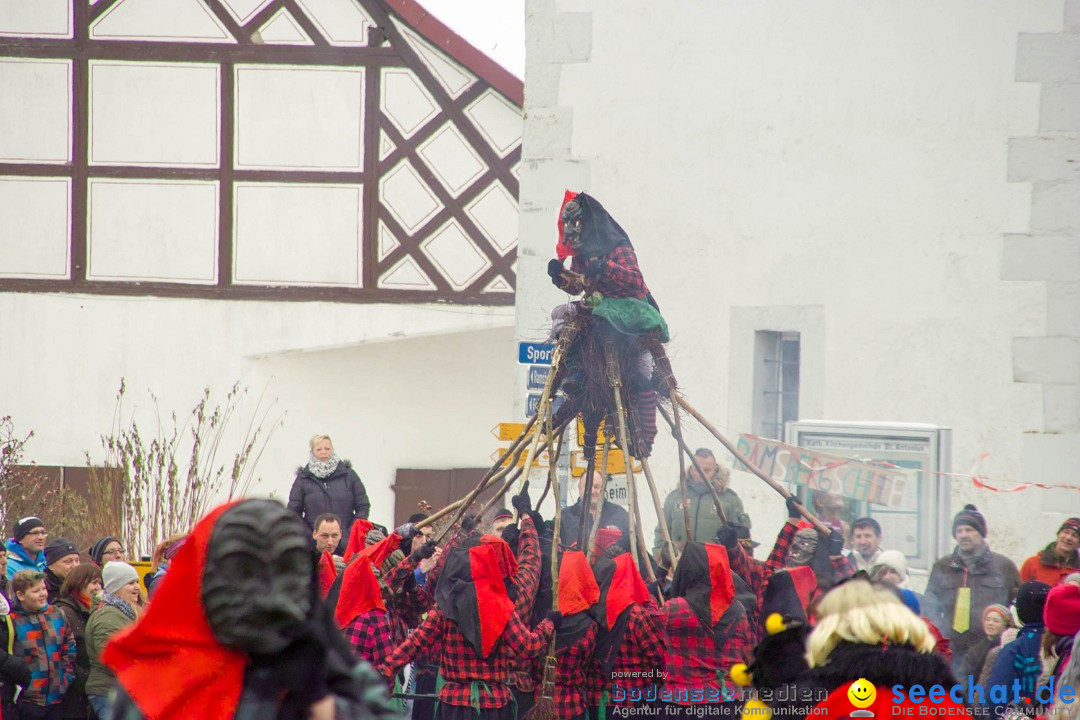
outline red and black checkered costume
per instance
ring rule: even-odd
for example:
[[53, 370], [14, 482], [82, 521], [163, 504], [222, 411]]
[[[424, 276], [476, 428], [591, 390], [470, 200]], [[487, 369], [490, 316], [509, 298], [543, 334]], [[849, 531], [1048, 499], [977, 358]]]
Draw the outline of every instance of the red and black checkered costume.
[[421, 626], [378, 667], [383, 676], [390, 676], [421, 653], [428, 654], [433, 646], [441, 643], [440, 672], [444, 684], [439, 693], [439, 702], [460, 706], [470, 706], [474, 680], [487, 685], [479, 690], [477, 702], [480, 709], [500, 708], [508, 704], [512, 697], [508, 685], [510, 661], [512, 657], [535, 658], [547, 645], [555, 628], [547, 618], [538, 624], [535, 631], [529, 631], [516, 614], [511, 617], [488, 658], [483, 658], [476, 649], [458, 630], [455, 623], [442, 615], [438, 609], [433, 609]]
[[414, 574], [418, 563], [410, 555], [386, 575], [386, 585], [390, 592], [387, 598], [387, 607], [401, 623], [404, 628], [416, 628], [422, 621], [424, 615], [433, 604], [433, 597], [427, 589], [415, 581]]
[[[601, 677], [589, 684], [591, 690], [610, 691], [613, 683], [617, 682], [626, 692], [626, 699], [621, 701], [611, 700], [610, 707], [631, 707], [636, 704], [629, 700], [629, 692], [636, 689], [645, 692], [657, 681], [655, 677], [640, 677], [645, 672], [655, 673], [664, 666], [665, 658], [662, 618], [654, 600], [646, 607], [635, 604], [630, 607], [628, 624], [613, 667], [611, 677]], [[600, 694], [589, 697], [590, 705], [600, 705]], [[594, 663], [593, 674], [599, 673], [600, 669]]]
[[[588, 704], [587, 685], [592, 666], [598, 628], [596, 622], [591, 622], [584, 634], [568, 647], [556, 651], [556, 672], [554, 690], [555, 717], [560, 718], [575, 718], [585, 713]], [[538, 687], [542, 681], [544, 668], [544, 654], [542, 653], [533, 666], [533, 678]], [[599, 702], [598, 695], [595, 704]]]
[[344, 634], [358, 657], [377, 666], [386, 660], [392, 653], [398, 643], [388, 613], [377, 610], [371, 610], [354, 618], [344, 630]]
[[[515, 591], [515, 611], [520, 618], [527, 619], [532, 617], [534, 601], [539, 588], [541, 571], [541, 556], [538, 532], [533, 519], [528, 513], [521, 518], [518, 548], [518, 567], [513, 579]], [[509, 685], [524, 693], [532, 693], [536, 689], [531, 670], [532, 663], [516, 657], [511, 662]]]
[[717, 671], [721, 671], [725, 678], [734, 664], [745, 662], [750, 658], [752, 649], [748, 641], [751, 633], [745, 613], [735, 622], [733, 630], [725, 643], [719, 649], [714, 641], [712, 628], [704, 627], [684, 597], [669, 599], [664, 605], [665, 693], [671, 692], [671, 703], [688, 704], [688, 700], [675, 699], [681, 695], [685, 696], [696, 690], [700, 690], [705, 698], [718, 698], [722, 687]]
[[[606, 298], [627, 298], [644, 299], [649, 292], [644, 280], [634, 249], [628, 245], [621, 245], [614, 248], [603, 260], [605, 266], [599, 275], [580, 281], [576, 278], [565, 280], [561, 287], [566, 293], [575, 294], [598, 292]], [[587, 260], [584, 256], [576, 255], [572, 257], [570, 269], [576, 273], [584, 275]]]

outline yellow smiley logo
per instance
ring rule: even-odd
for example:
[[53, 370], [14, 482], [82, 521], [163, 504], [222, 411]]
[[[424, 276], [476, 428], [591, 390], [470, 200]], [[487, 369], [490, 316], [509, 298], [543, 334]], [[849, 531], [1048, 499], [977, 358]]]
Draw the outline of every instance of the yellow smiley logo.
[[873, 704], [876, 698], [876, 689], [874, 685], [864, 678], [860, 678], [849, 686], [848, 694], [848, 698], [852, 705], [861, 709], [866, 708]]

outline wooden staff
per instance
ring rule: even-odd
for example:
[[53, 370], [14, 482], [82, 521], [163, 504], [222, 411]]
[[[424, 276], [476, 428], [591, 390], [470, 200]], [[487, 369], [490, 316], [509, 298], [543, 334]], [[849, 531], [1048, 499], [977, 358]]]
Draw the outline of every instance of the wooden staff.
[[[512, 486], [514, 481], [521, 477], [524, 473], [526, 480], [530, 471], [531, 473], [532, 463], [528, 458], [526, 464], [516, 470], [515, 474], [508, 476], [502, 487], [482, 508], [479, 514], [482, 517], [493, 505], [501, 500]], [[534, 459], [537, 454], [549, 448], [553, 443], [554, 438], [548, 438], [536, 448], [536, 452], [532, 453]], [[555, 429], [556, 436], [564, 430], [568, 422], [565, 422]]]
[[[554, 689], [556, 677], [557, 661], [555, 653], [557, 631], [552, 636], [543, 666], [543, 678], [536, 694], [536, 702], [525, 716], [526, 720], [555, 720], [556, 716], [554, 704]], [[555, 470], [555, 463], [550, 463], [549, 468], [549, 482], [555, 494], [556, 501], [551, 559], [552, 593], [552, 608], [558, 610], [558, 555], [561, 521], [561, 496], [557, 474]], [[551, 413], [549, 408], [546, 420], [548, 434], [551, 435]], [[562, 441], [560, 436], [560, 447]]]
[[522, 432], [510, 447], [503, 454], [496, 463], [496, 467], [505, 462], [509, 456], [510, 462], [494, 472], [490, 471], [472, 491], [464, 498], [451, 522], [443, 529], [435, 539], [435, 543], [440, 543], [446, 535], [460, 520], [479, 494], [491, 484], [504, 477], [513, 470], [524, 449], [526, 440], [529, 436], [529, 430], [533, 428], [536, 421], [535, 416], [528, 421]]
[[[662, 406], [658, 406], [661, 415], [672, 430], [673, 435], [682, 451], [689, 459], [709, 491], [714, 503], [714, 507], [723, 525], [729, 526], [721, 500], [717, 491], [699, 464], [696, 457], [682, 438], [681, 430], [666, 413]], [[677, 408], [673, 408], [677, 419]]]
[[674, 544], [670, 534], [663, 508], [650, 467], [646, 458], [641, 458], [640, 461], [642, 463], [644, 472], [652, 497], [657, 514], [662, 537], [668, 549], [671, 568], [674, 568], [678, 560], [678, 555], [676, 552]]
[[[618, 419], [620, 441], [625, 461], [629, 503], [631, 507], [629, 512], [631, 523], [630, 544], [633, 561], [638, 563], [638, 545], [645, 546], [644, 538], [642, 532], [640, 514], [637, 503], [636, 487], [632, 465], [633, 459], [628, 442], [627, 423], [621, 393], [621, 382], [613, 347], [607, 344], [606, 349], [609, 378], [612, 383]], [[655, 582], [655, 576], [651, 562], [645, 561], [647, 577], [650, 583]]]
[[608, 478], [608, 459], [611, 443], [611, 438], [605, 428], [604, 437], [604, 443], [601, 461], [602, 469], [602, 483], [601, 501], [592, 525], [588, 539], [588, 543], [581, 543], [582, 546], [587, 546], [587, 559], [591, 562], [595, 552], [595, 548], [596, 536], [601, 523], [601, 516], [605, 497]]
[[425, 519], [414, 524], [418, 529], [426, 527], [433, 524], [446, 515], [460, 507], [465, 502], [464, 498], [449, 504], [438, 511], [430, 515]]
[[[679, 462], [679, 486], [685, 525], [687, 542], [696, 540], [696, 533], [691, 534], [691, 525], [684, 454], [680, 450], [678, 454]], [[674, 388], [672, 388], [669, 395], [671, 399], [674, 418], [674, 432], [676, 439], [680, 445], [685, 446], [682, 436], [680, 416]]]
[[[678, 403], [685, 409], [720, 442], [728, 449], [737, 460], [786, 499], [792, 496], [785, 488], [755, 465], [747, 458], [705, 418], [682, 397], [678, 397]], [[797, 503], [798, 508], [805, 519], [813, 525], [817, 531], [828, 537], [832, 530], [826, 526], [800, 503]]]

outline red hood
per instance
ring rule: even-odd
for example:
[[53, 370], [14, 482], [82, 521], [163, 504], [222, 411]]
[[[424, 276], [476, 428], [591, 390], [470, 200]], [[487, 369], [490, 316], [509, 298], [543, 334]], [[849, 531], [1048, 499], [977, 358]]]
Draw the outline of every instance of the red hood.
[[353, 556], [361, 551], [365, 548], [365, 541], [367, 533], [374, 527], [373, 523], [365, 519], [356, 519], [350, 531], [344, 555], [344, 559], [347, 563]]
[[385, 611], [386, 609], [378, 583], [370, 560], [360, 558], [348, 566], [343, 574], [339, 598], [335, 612], [335, 622], [342, 630], [357, 617], [375, 609]]
[[202, 601], [202, 585], [208, 545], [214, 526], [223, 513], [238, 503], [232, 502], [215, 508], [197, 524], [172, 561], [144, 617], [139, 622], [120, 631], [104, 648], [104, 663], [115, 672], [119, 683], [138, 706], [146, 720], [162, 720], [180, 718], [233, 718], [239, 702], [247, 659], [246, 654], [225, 648], [216, 639], [206, 617]]
[[568, 551], [563, 554], [559, 570], [558, 591], [558, 609], [563, 615], [567, 616], [587, 610], [599, 600], [600, 592], [596, 579], [584, 553], [579, 551]]

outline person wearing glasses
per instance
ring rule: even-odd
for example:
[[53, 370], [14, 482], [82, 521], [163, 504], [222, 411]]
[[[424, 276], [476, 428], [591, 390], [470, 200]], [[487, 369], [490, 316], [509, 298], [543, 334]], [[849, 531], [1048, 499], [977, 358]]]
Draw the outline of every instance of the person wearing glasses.
[[47, 563], [44, 551], [48, 536], [42, 520], [34, 516], [28, 516], [17, 521], [14, 526], [12, 538], [7, 541], [8, 561], [6, 571], [6, 578], [9, 582], [16, 572], [23, 570], [32, 570], [36, 572], [45, 573]]
[[104, 567], [105, 563], [114, 561], [119, 562], [124, 561], [124, 550], [122, 542], [117, 538], [111, 536], [107, 536], [100, 539], [93, 544], [89, 550], [88, 553], [93, 563], [99, 567]]

